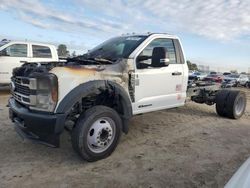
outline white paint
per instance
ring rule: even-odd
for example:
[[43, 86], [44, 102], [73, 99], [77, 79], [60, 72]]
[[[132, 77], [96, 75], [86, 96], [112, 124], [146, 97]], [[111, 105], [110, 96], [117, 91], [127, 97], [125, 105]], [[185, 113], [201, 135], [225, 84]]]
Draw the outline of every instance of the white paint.
[[[146, 46], [153, 40], [159, 38], [179, 39], [175, 36], [166, 34], [152, 34], [140, 45], [134, 50], [126, 61], [130, 70], [126, 71], [134, 71], [135, 79], [139, 79], [139, 85], [135, 85], [135, 101], [132, 105], [133, 114], [144, 113], [159, 110], [177, 107], [182, 106], [185, 104], [188, 79], [188, 68], [186, 62], [185, 53], [184, 56], [184, 64], [170, 64], [166, 67], [145, 69], [136, 69], [136, 63], [135, 59]], [[86, 69], [81, 69], [73, 71], [69, 71], [69, 68], [65, 67], [57, 67], [51, 70], [51, 72], [58, 76], [59, 90], [59, 96], [57, 106], [58, 107], [60, 103], [67, 94], [75, 88], [81, 84], [94, 80], [107, 80], [114, 81], [122, 86], [129, 97], [128, 88], [128, 84], [120, 80], [120, 74], [128, 74], [128, 72], [117, 72], [118, 75], [115, 79], [114, 76], [115, 70], [113, 66], [116, 66], [116, 64], [112, 65], [106, 65], [104, 71], [95, 71], [91, 72]], [[171, 75], [175, 72], [181, 72], [181, 75]], [[94, 67], [96, 66], [90, 66], [89, 68]], [[140, 108], [139, 106], [144, 106]], [[182, 49], [181, 42], [180, 44]]]
[[250, 158], [248, 158], [243, 164], [232, 177], [229, 181], [225, 186], [225, 188], [249, 188], [250, 186]]

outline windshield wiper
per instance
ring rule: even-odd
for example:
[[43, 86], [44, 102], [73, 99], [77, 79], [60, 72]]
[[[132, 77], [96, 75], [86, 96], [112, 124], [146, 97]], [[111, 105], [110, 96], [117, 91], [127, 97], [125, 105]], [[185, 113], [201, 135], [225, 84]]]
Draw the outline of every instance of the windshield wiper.
[[80, 62], [84, 63], [84, 62], [88, 64], [100, 64], [105, 63], [112, 64], [115, 62], [113, 61], [108, 59], [102, 58], [95, 58], [80, 56], [72, 58], [68, 58], [68, 61], [82, 63]]
[[102, 58], [93, 58], [93, 60], [100, 62], [106, 62], [112, 64], [115, 62], [108, 59]]

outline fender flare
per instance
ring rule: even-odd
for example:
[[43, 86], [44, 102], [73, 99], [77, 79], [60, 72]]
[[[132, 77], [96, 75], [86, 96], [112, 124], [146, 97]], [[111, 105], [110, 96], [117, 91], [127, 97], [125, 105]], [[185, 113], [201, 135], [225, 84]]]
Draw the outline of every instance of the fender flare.
[[133, 115], [132, 110], [132, 106], [131, 101], [126, 91], [118, 84], [114, 82], [110, 81], [101, 80], [98, 80], [94, 81], [90, 81], [86, 83], [81, 84], [72, 90], [65, 96], [56, 109], [56, 113], [63, 113], [67, 115], [68, 115], [70, 111], [74, 104], [75, 104], [83, 98], [91, 94], [95, 94], [95, 92], [101, 89], [105, 89], [111, 87], [119, 97], [119, 101], [122, 106], [123, 114], [121, 114], [121, 118], [123, 122], [123, 132], [127, 134], [128, 132], [128, 123], [132, 116]]

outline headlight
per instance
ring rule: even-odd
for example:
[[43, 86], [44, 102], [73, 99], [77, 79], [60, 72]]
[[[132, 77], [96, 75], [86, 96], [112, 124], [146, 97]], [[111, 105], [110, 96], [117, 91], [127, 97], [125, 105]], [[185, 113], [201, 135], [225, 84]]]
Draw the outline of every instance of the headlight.
[[57, 77], [53, 74], [46, 74], [44, 75], [43, 75], [36, 77], [37, 81], [36, 97], [36, 101], [34, 106], [30, 106], [30, 109], [43, 111], [52, 112], [53, 112], [56, 106], [58, 98], [58, 82]]

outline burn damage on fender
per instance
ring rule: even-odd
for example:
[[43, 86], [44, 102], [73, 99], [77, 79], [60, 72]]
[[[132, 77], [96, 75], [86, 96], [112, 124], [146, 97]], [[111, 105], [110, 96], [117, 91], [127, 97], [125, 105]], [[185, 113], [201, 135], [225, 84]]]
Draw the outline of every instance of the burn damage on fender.
[[[14, 68], [12, 73], [14, 77], [15, 76], [30, 77], [32, 77], [34, 73], [40, 73], [42, 74], [47, 73], [56, 67], [68, 67], [77, 70], [82, 68], [82, 65], [78, 63], [72, 63], [67, 61], [65, 62], [54, 62], [36, 63], [26, 63], [24, 64], [20, 67]], [[99, 67], [101, 66], [95, 66], [97, 67], [93, 69], [96, 71], [100, 71], [104, 69], [100, 68]]]

